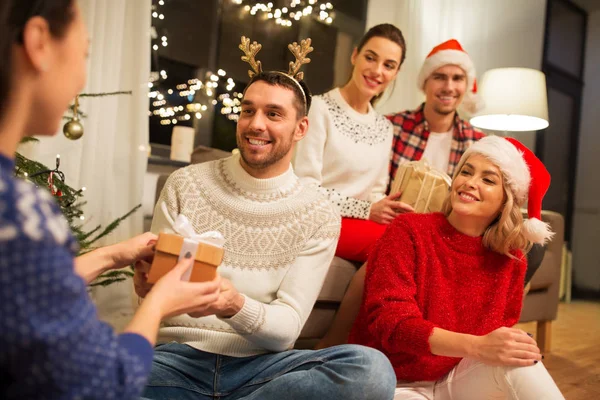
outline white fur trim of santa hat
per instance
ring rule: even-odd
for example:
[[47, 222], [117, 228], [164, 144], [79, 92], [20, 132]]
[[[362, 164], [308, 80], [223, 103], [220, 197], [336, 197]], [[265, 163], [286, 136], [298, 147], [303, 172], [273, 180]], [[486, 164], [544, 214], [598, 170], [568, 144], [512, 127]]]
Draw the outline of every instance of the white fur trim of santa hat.
[[508, 141], [502, 137], [490, 135], [485, 137], [471, 145], [464, 153], [460, 164], [463, 164], [470, 155], [475, 154], [480, 154], [491, 160], [501, 171], [513, 194], [520, 204], [526, 199], [531, 178], [528, 166], [524, 160], [522, 154], [524, 154]]
[[551, 228], [549, 224], [544, 222], [537, 218], [529, 218], [523, 222], [523, 234], [529, 241], [543, 245], [547, 243], [553, 237], [555, 233], [551, 231]]

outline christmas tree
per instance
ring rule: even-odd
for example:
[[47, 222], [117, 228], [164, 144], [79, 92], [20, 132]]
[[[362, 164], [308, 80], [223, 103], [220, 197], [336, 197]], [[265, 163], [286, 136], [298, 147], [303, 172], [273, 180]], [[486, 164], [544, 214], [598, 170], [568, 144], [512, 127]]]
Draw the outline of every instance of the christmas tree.
[[[79, 244], [79, 256], [97, 248], [94, 244], [115, 230], [119, 224], [141, 207], [140, 203], [124, 215], [116, 219], [103, 228], [102, 225], [98, 225], [89, 230], [84, 230], [84, 218], [83, 207], [86, 203], [83, 199], [85, 188], [75, 189], [65, 183], [65, 175], [60, 169], [60, 157], [57, 155], [55, 168], [51, 169], [41, 163], [30, 159], [17, 152], [15, 162], [15, 175], [49, 191], [57, 202], [70, 227], [73, 234]], [[70, 109], [70, 116], [64, 117], [69, 120], [64, 126], [63, 131], [66, 137], [73, 140], [79, 139], [83, 134], [83, 127], [79, 120], [85, 116], [78, 108], [78, 98]], [[89, 286], [105, 286], [122, 281], [133, 275], [132, 271], [127, 269], [106, 272], [92, 282]], [[94, 97], [121, 94], [128, 94], [132, 92], [114, 92], [111, 93], [83, 94], [79, 96]], [[26, 137], [21, 143], [38, 142], [36, 138]]]

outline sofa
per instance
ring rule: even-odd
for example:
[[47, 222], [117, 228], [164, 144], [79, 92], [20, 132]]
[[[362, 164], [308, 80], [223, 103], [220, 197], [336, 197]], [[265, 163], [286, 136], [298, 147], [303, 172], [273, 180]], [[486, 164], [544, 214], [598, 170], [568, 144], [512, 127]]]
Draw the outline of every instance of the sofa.
[[[560, 214], [550, 211], [542, 211], [542, 220], [550, 224], [552, 230], [555, 234], [551, 242], [546, 245], [545, 252], [540, 253], [542, 260], [528, 287], [528, 291], [524, 299], [521, 322], [535, 321], [537, 325], [537, 341], [542, 352], [549, 352], [551, 343], [551, 323], [557, 316], [564, 235], [564, 219]], [[352, 278], [361, 264], [334, 257], [317, 301], [296, 343], [295, 348], [312, 348], [327, 332], [332, 322], [346, 290]], [[203, 147], [198, 147], [192, 155], [192, 163], [196, 163], [214, 160], [231, 154], [220, 150]], [[157, 200], [168, 175], [161, 175], [158, 179], [155, 198]]]

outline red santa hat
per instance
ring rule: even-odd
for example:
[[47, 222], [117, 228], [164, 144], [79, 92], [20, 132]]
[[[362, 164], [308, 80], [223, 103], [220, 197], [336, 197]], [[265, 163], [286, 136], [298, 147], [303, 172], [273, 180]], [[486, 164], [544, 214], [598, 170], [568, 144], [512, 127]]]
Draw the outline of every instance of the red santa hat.
[[521, 205], [527, 198], [528, 219], [523, 223], [524, 236], [533, 243], [545, 244], [554, 234], [547, 223], [541, 221], [542, 200], [550, 185], [550, 175], [542, 162], [536, 157], [534, 153], [514, 138], [504, 138], [496, 136], [488, 136], [473, 144], [463, 155], [459, 164], [462, 165], [471, 154], [481, 154], [493, 162], [501, 171], [507, 183], [517, 202]]
[[467, 91], [464, 96], [462, 104], [464, 109], [473, 114], [483, 108], [483, 103], [477, 94], [476, 74], [474, 64], [469, 56], [457, 40], [451, 39], [433, 48], [427, 57], [422, 66], [417, 79], [417, 85], [419, 89], [424, 90], [424, 85], [426, 80], [435, 70], [446, 65], [456, 65], [465, 71], [467, 78]]

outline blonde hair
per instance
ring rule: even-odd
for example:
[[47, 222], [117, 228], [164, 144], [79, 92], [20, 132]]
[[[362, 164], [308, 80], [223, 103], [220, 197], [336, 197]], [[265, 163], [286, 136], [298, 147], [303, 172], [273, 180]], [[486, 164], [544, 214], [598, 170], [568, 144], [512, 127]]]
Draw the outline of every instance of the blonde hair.
[[[502, 174], [505, 202], [498, 217], [487, 227], [483, 235], [482, 244], [487, 248], [498, 253], [505, 255], [511, 258], [515, 258], [510, 251], [520, 250], [526, 253], [531, 249], [532, 243], [525, 237], [523, 227], [523, 216], [521, 211], [521, 207], [524, 200], [520, 203], [515, 197], [510, 188], [505, 175]], [[450, 190], [442, 205], [442, 212], [447, 218], [452, 211], [451, 196]], [[457, 166], [451, 183], [453, 183], [468, 158], [463, 157]], [[471, 154], [479, 154], [485, 157], [485, 155], [478, 153]]]

